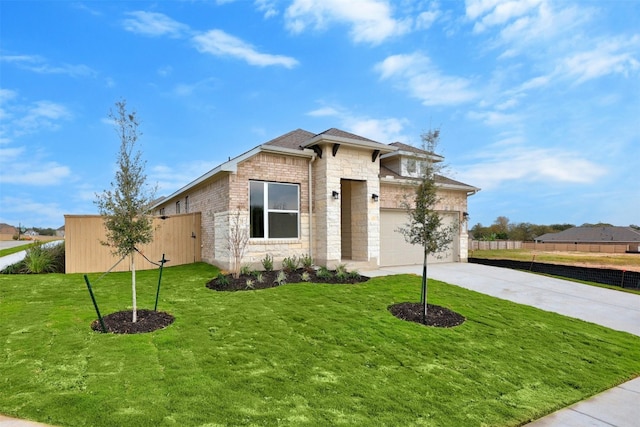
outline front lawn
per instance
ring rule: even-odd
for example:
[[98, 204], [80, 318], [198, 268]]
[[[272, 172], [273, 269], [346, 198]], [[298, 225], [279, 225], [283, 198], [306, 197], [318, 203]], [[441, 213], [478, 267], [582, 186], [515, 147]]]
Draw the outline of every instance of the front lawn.
[[[466, 317], [466, 322], [455, 328], [434, 328], [396, 319], [386, 308], [393, 303], [420, 299], [420, 277], [407, 275], [378, 278], [356, 285], [314, 284], [289, 284], [265, 290], [217, 293], [204, 286], [218, 271], [205, 263], [164, 269], [159, 309], [174, 314], [176, 321], [166, 329], [147, 334], [129, 335], [100, 334], [89, 329], [95, 315], [82, 275], [0, 275], [0, 413], [62, 426], [307, 425], [350, 425], [517, 426], [640, 375], [640, 337], [504, 301], [431, 280], [428, 302], [450, 308]], [[112, 273], [98, 281], [98, 273], [90, 276], [103, 315], [130, 307], [130, 273]], [[138, 308], [153, 308], [158, 271], [138, 271]]]

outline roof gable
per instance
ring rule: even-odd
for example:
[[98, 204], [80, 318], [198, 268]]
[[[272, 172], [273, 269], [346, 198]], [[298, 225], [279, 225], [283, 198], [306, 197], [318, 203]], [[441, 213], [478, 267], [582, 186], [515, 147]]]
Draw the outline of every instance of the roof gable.
[[264, 145], [270, 145], [294, 149], [300, 149], [304, 142], [314, 137], [316, 135], [306, 130], [300, 129], [295, 130], [287, 133], [271, 140], [265, 143]]

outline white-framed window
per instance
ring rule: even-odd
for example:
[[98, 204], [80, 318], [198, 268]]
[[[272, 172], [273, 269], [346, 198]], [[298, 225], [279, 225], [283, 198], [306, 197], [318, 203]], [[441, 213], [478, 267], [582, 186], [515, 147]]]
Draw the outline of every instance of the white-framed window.
[[185, 213], [189, 213], [189, 196], [186, 196], [185, 199]]
[[299, 227], [300, 193], [298, 184], [290, 184], [270, 182], [250, 181], [249, 186], [250, 224], [250, 238], [276, 239], [299, 238]]
[[177, 201], [176, 204], [176, 214], [180, 214], [180, 201]]

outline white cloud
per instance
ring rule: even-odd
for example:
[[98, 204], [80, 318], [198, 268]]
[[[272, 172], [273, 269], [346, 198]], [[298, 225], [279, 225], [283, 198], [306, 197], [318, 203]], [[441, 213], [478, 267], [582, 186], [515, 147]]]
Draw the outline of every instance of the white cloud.
[[161, 13], [142, 11], [133, 11], [126, 14], [132, 17], [123, 20], [123, 25], [125, 30], [139, 34], [150, 36], [168, 36], [177, 38], [182, 36], [189, 31], [189, 27]]
[[258, 10], [264, 13], [265, 20], [271, 18], [279, 14], [278, 10], [276, 6], [276, 2], [272, 0], [256, 0], [255, 5]]
[[378, 44], [391, 37], [405, 33], [411, 29], [408, 21], [397, 20], [392, 17], [392, 11], [388, 2], [375, 0], [353, 0], [349, 1], [337, 0], [295, 0], [287, 9], [285, 13], [286, 26], [291, 32], [300, 33], [310, 27], [317, 30], [325, 29], [329, 24], [334, 22], [345, 23], [351, 26], [350, 36], [355, 43], [365, 43]]
[[239, 39], [220, 30], [211, 30], [203, 34], [198, 35], [193, 38], [197, 49], [201, 52], [205, 52], [217, 56], [238, 58], [243, 60], [251, 65], [262, 66], [268, 66], [277, 65], [292, 68], [299, 64], [296, 59], [287, 56], [266, 54], [259, 52], [251, 45]]
[[17, 104], [13, 102], [17, 97], [17, 92], [5, 89], [0, 94], [0, 117], [4, 118], [0, 124], [0, 135], [3, 143], [9, 142], [15, 138], [40, 131], [44, 129], [54, 130], [58, 128], [61, 121], [72, 119], [72, 114], [65, 106], [46, 100], [37, 101], [30, 104]]
[[334, 117], [339, 123], [338, 127], [346, 131], [383, 143], [389, 143], [397, 141], [407, 142], [410, 139], [402, 132], [409, 120], [401, 118], [390, 118], [376, 119], [364, 116], [360, 116], [340, 107], [325, 106], [307, 113], [307, 115], [314, 117]]
[[375, 65], [374, 69], [380, 74], [381, 79], [392, 79], [397, 87], [408, 92], [412, 96], [422, 101], [423, 105], [429, 106], [444, 105], [456, 105], [468, 102], [476, 98], [478, 93], [470, 88], [472, 81], [461, 77], [444, 75], [433, 65], [428, 57], [420, 53], [393, 55]]
[[22, 69], [41, 74], [63, 74], [72, 77], [92, 77], [97, 74], [93, 69], [83, 64], [68, 64], [52, 65], [43, 57], [36, 55], [2, 55], [0, 58], [0, 62], [10, 63]]
[[16, 226], [20, 223], [27, 226], [46, 227], [56, 228], [64, 224], [64, 216], [65, 212], [60, 207], [58, 203], [45, 203], [22, 197], [3, 197], [0, 201], [0, 222], [5, 222]]
[[594, 49], [573, 54], [562, 61], [558, 71], [577, 83], [580, 83], [610, 74], [621, 74], [627, 76], [631, 73], [640, 70], [640, 62], [637, 57], [640, 44], [640, 36], [635, 36], [630, 39], [611, 39], [600, 42]]
[[529, 182], [540, 182], [552, 185], [561, 183], [578, 184], [590, 184], [607, 174], [607, 169], [601, 165], [584, 158], [582, 154], [555, 148], [537, 148], [518, 144], [511, 146], [507, 145], [492, 148], [491, 153], [480, 157], [472, 164], [459, 169], [462, 180], [466, 182], [470, 182], [483, 189], [494, 189], [505, 183], [514, 181]]
[[156, 196], [164, 195], [166, 196], [174, 192], [193, 181], [195, 179], [208, 172], [222, 163], [221, 161], [212, 161], [197, 160], [189, 162], [183, 162], [170, 166], [163, 164], [156, 165], [149, 168], [148, 177], [148, 182], [157, 185], [157, 192]]

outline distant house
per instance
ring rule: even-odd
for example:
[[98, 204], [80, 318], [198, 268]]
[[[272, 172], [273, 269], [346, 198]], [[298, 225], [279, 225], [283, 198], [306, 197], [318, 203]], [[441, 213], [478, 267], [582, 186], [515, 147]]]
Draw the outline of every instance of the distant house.
[[556, 233], [548, 233], [540, 236], [535, 239], [536, 243], [595, 244], [605, 244], [628, 245], [630, 251], [637, 252], [640, 244], [640, 231], [630, 227], [612, 226], [583, 226], [579, 227], [575, 227]]
[[40, 234], [36, 231], [32, 229], [28, 229], [22, 234], [25, 236], [34, 237], [39, 235]]
[[16, 236], [18, 235], [18, 229], [15, 227], [5, 223], [0, 223], [0, 240], [11, 240]]
[[57, 237], [65, 237], [65, 227], [64, 225], [56, 229], [55, 233]]
[[[407, 213], [402, 207], [403, 195], [413, 195], [426, 160], [443, 161], [443, 157], [400, 143], [385, 144], [337, 129], [330, 129], [319, 134], [297, 129], [265, 143], [218, 166], [171, 195], [156, 202], [154, 212], [161, 217], [194, 212], [202, 212], [202, 259], [227, 269], [231, 261], [228, 243], [229, 231], [237, 212], [242, 226], [249, 231], [249, 239], [244, 261], [256, 265], [269, 253], [277, 263], [285, 257], [310, 254], [319, 265], [357, 262], [374, 267], [381, 266], [419, 264], [422, 260], [422, 248], [408, 244], [397, 230], [407, 222]], [[467, 197], [479, 191], [476, 187], [438, 175], [437, 182], [440, 201], [437, 207], [446, 225], [462, 224], [457, 230], [451, 247], [437, 262], [465, 262], [467, 258]]]

